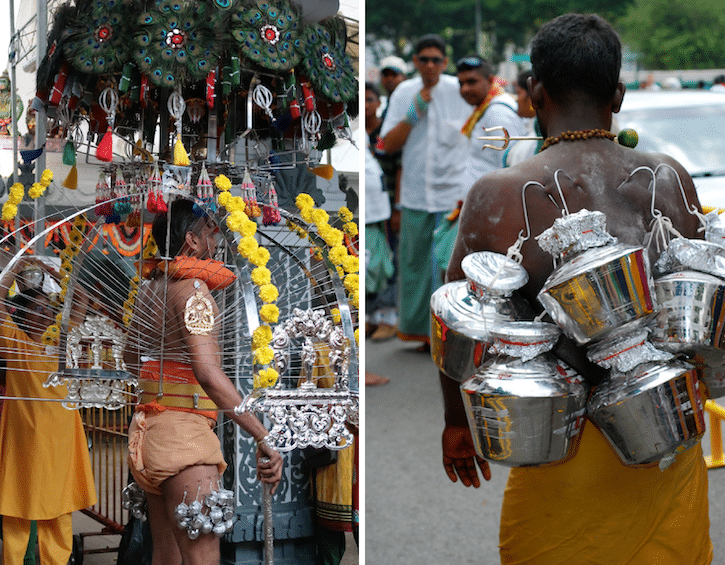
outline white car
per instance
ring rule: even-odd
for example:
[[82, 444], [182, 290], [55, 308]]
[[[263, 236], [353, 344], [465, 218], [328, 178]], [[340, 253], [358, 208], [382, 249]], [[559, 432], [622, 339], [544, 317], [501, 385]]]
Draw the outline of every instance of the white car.
[[641, 151], [668, 154], [680, 162], [693, 178], [702, 205], [725, 209], [725, 93], [720, 93], [689, 89], [674, 91], [631, 90], [626, 92], [620, 112], [615, 117], [618, 129], [633, 128], [638, 134], [639, 142], [636, 148]]

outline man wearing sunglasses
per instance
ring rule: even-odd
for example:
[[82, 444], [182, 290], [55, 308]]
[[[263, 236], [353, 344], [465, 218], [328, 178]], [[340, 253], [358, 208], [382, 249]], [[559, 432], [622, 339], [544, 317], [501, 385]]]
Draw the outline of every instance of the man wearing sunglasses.
[[418, 75], [401, 83], [391, 95], [386, 115], [380, 134], [385, 152], [390, 154], [402, 148], [402, 176], [399, 193], [395, 198], [396, 207], [401, 211], [398, 253], [398, 294], [399, 338], [406, 340], [423, 342], [422, 351], [429, 347], [429, 302], [431, 294], [441, 283], [441, 276], [433, 253], [433, 231], [464, 196], [469, 186], [464, 186], [462, 169], [466, 156], [465, 137], [459, 132], [470, 112], [469, 106], [460, 96], [456, 78], [442, 73], [448, 65], [445, 42], [438, 35], [424, 35], [417, 42], [413, 59]]

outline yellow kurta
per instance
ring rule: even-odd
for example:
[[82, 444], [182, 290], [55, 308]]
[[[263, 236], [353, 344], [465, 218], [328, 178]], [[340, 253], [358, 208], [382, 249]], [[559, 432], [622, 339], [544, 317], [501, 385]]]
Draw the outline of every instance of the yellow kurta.
[[503, 503], [500, 537], [501, 560], [502, 564], [573, 565], [589, 564], [606, 565], [705, 565], [713, 559], [709, 530], [707, 474], [700, 443], [678, 455], [675, 463], [662, 472], [657, 466], [635, 467], [623, 465], [595, 425], [587, 421], [575, 456], [563, 463], [548, 466], [511, 469]]
[[[79, 412], [65, 409], [59, 402], [6, 400], [0, 420], [0, 514], [31, 520], [49, 520], [70, 512], [90, 506], [97, 502], [86, 437]], [[65, 386], [44, 388], [43, 384], [51, 372], [58, 370], [57, 356], [45, 356], [45, 346], [31, 340], [13, 322], [8, 315], [0, 315], [0, 354], [7, 360], [6, 393], [8, 397], [22, 397], [62, 399], [68, 394]]]

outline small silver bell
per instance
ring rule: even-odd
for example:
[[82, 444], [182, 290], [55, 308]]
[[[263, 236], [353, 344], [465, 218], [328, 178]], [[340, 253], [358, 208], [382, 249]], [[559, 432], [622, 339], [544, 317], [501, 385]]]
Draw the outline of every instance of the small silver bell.
[[194, 540], [198, 538], [200, 534], [200, 530], [196, 528], [191, 528], [193, 529], [188, 530], [187, 534], [189, 538], [189, 539]]
[[178, 529], [185, 529], [188, 527], [189, 521], [187, 518], [182, 518], [177, 521], [177, 525]]
[[221, 522], [213, 526], [213, 532], [217, 537], [221, 537], [225, 534], [227, 530], [225, 525], [226, 524]]
[[207, 517], [205, 517], [203, 524], [201, 529], [202, 533], [207, 534], [211, 533], [213, 529], [213, 524], [211, 520]]
[[191, 528], [194, 529], [200, 529], [204, 523], [204, 519], [205, 517], [201, 515], [198, 515], [194, 517], [194, 518], [191, 522]]
[[212, 522], [216, 524], [217, 523], [223, 520], [223, 514], [222, 510], [218, 507], [215, 507], [210, 510], [209, 517], [210, 517]]
[[216, 505], [218, 501], [217, 493], [215, 492], [211, 492], [210, 494], [206, 495], [205, 500], [205, 502], [206, 506], [210, 508]]
[[203, 507], [202, 503], [197, 500], [194, 500], [189, 506], [189, 514], [192, 515], [199, 514], [201, 511]]
[[175, 510], [174, 514], [177, 520], [188, 516], [189, 510], [189, 509], [188, 505], [182, 502], [182, 503], [178, 504]]

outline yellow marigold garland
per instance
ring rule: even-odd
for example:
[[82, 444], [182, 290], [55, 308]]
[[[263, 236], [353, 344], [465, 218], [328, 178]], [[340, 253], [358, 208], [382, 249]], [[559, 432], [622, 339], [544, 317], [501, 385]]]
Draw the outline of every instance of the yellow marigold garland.
[[22, 200], [24, 196], [24, 186], [20, 183], [15, 183], [10, 187], [8, 199], [3, 205], [2, 210], [2, 221], [12, 221], [15, 217], [17, 213], [17, 206]]
[[[335, 267], [346, 288], [351, 305], [355, 308], [359, 308], [359, 278], [357, 274], [359, 270], [359, 260], [357, 256], [349, 255], [345, 242], [345, 234], [353, 238], [358, 232], [357, 226], [353, 221], [353, 214], [347, 207], [341, 207], [338, 211], [338, 216], [343, 223], [345, 231], [332, 227], [329, 223], [329, 215], [323, 210], [314, 208], [314, 201], [309, 194], [302, 193], [297, 196], [295, 203], [300, 211], [300, 217], [308, 223], [314, 223], [318, 234], [329, 248], [328, 256]], [[287, 226], [301, 238], [307, 238], [314, 242], [302, 228], [288, 222]], [[321, 252], [318, 247], [315, 252], [315, 257], [321, 259]]]
[[[61, 289], [58, 296], [58, 300], [60, 307], [64, 304], [73, 267], [72, 259], [78, 255], [83, 241], [83, 233], [82, 229], [85, 225], [86, 220], [83, 214], [75, 218], [69, 234], [69, 244], [60, 252], [61, 264], [59, 278], [59, 282]], [[41, 342], [45, 345], [58, 345], [60, 334], [60, 324], [62, 320], [62, 311], [56, 315], [56, 321], [47, 328], [41, 337]], [[44, 171], [43, 177], [49, 184], [52, 179], [52, 174], [46, 175]]]
[[[256, 267], [251, 274], [252, 282], [258, 287], [260, 300], [264, 303], [259, 310], [260, 318], [263, 323], [253, 331], [252, 346], [254, 363], [266, 366], [274, 360], [274, 350], [268, 345], [272, 340], [273, 332], [270, 324], [277, 324], [280, 309], [274, 304], [280, 294], [277, 287], [271, 283], [271, 272], [266, 266], [270, 258], [270, 252], [256, 241], [257, 223], [249, 218], [244, 211], [246, 204], [242, 197], [230, 195], [231, 183], [225, 175], [218, 175], [215, 179], [215, 184], [220, 191], [217, 201], [229, 214], [226, 221], [229, 230], [242, 235], [237, 247], [240, 254]], [[253, 377], [254, 389], [272, 387], [277, 381], [278, 373], [274, 368], [267, 367], [259, 370]]]

